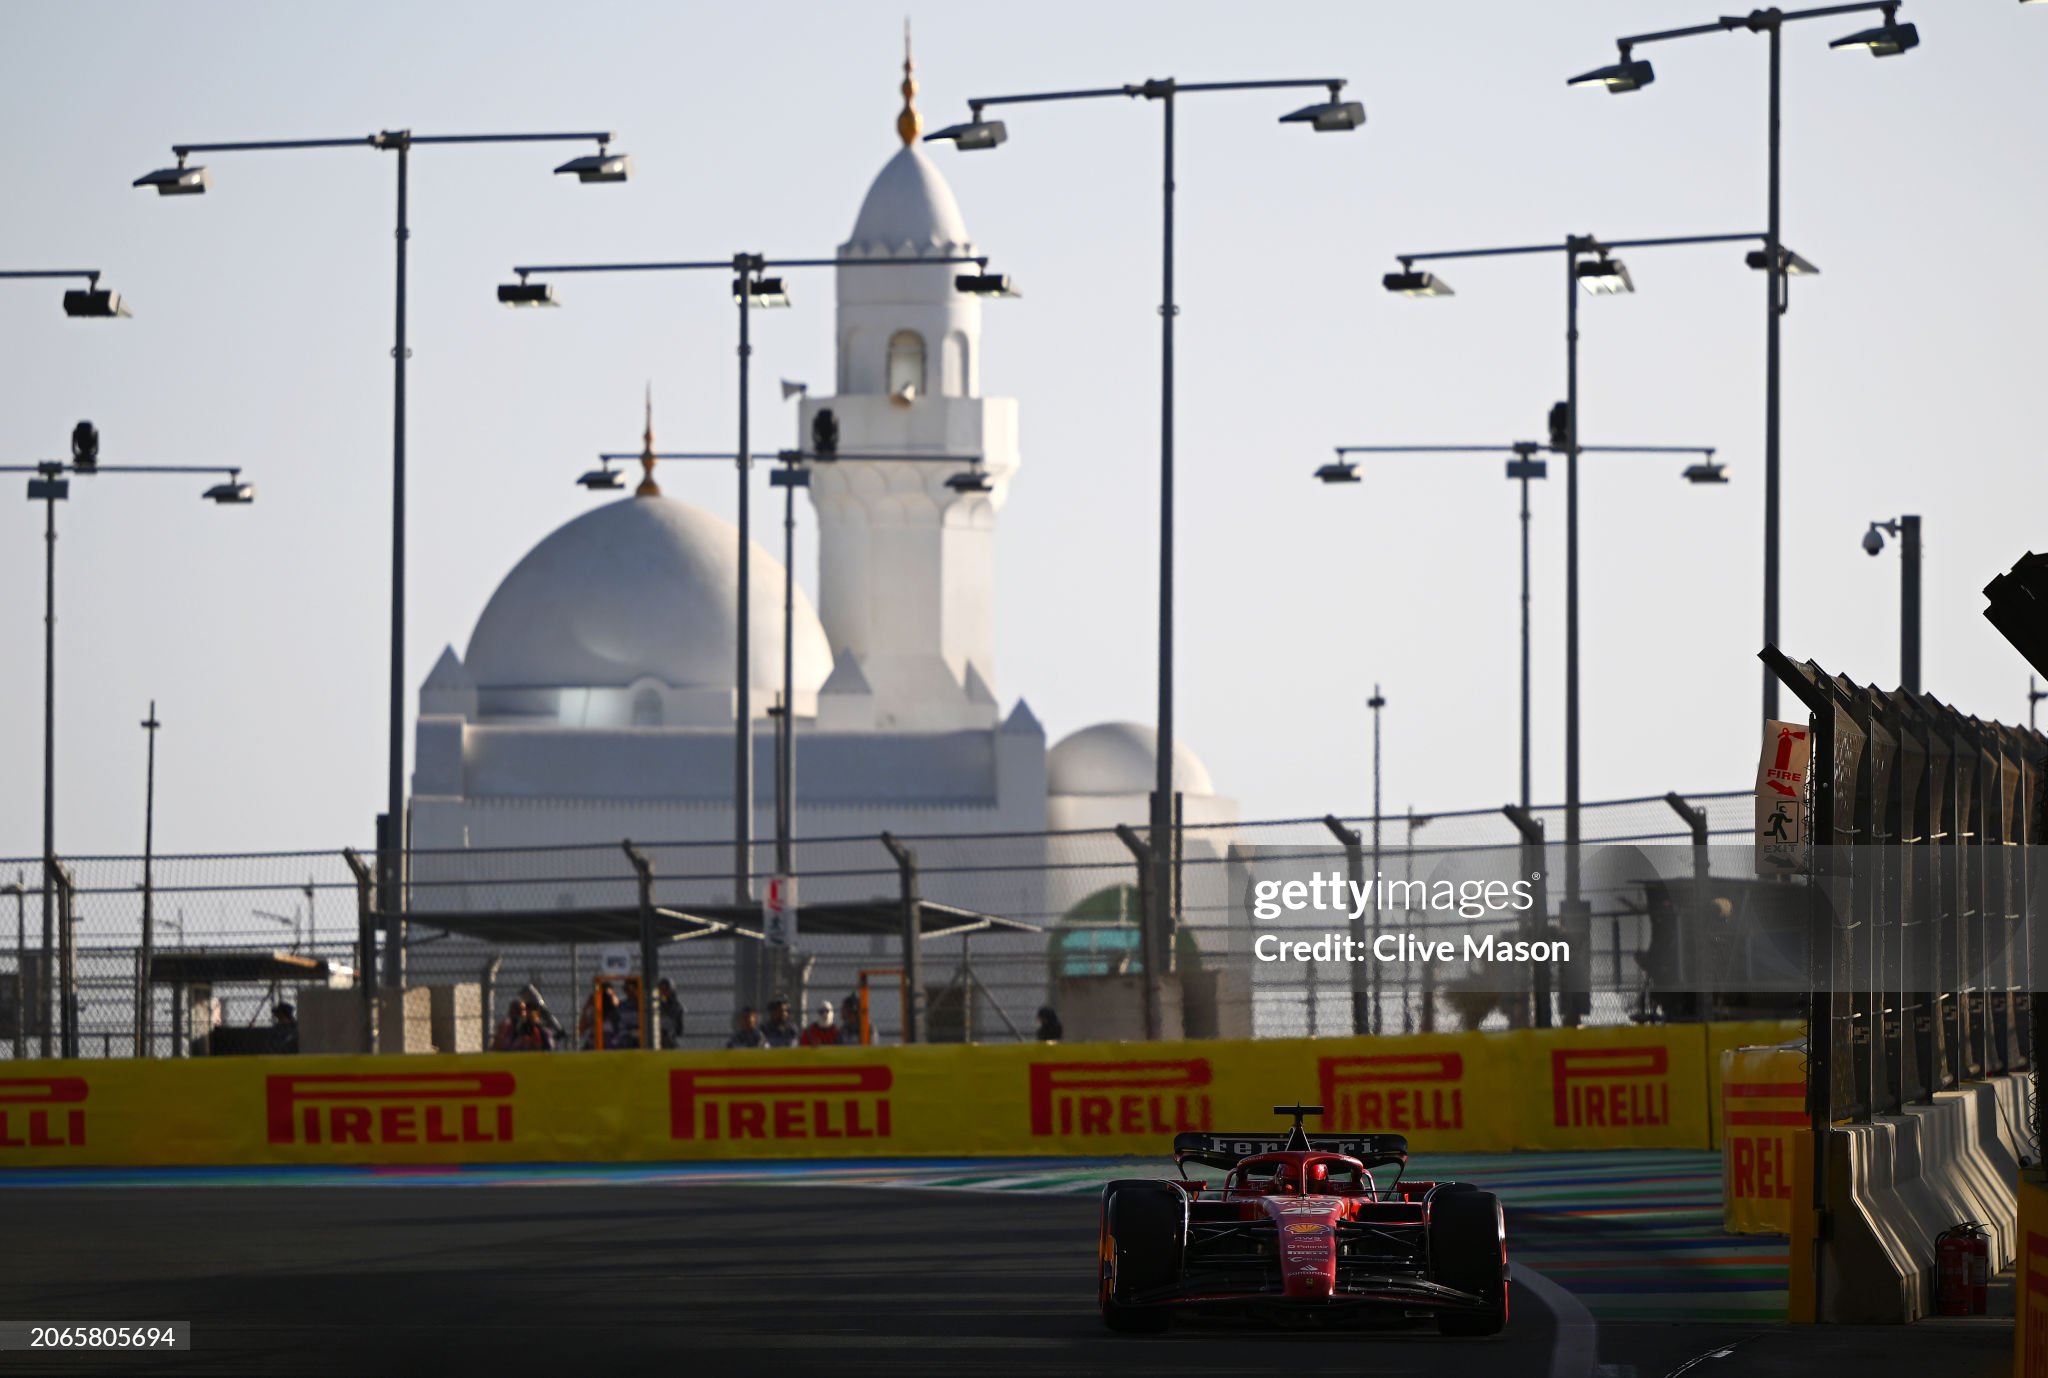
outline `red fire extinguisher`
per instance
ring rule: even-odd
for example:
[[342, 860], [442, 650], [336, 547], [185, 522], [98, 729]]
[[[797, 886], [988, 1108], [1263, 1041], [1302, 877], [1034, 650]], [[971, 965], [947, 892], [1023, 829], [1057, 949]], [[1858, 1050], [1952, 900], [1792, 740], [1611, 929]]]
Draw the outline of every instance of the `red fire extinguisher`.
[[1980, 1222], [1965, 1222], [1943, 1231], [1937, 1238], [1937, 1310], [1942, 1315], [1984, 1315], [1988, 1312], [1989, 1232]]

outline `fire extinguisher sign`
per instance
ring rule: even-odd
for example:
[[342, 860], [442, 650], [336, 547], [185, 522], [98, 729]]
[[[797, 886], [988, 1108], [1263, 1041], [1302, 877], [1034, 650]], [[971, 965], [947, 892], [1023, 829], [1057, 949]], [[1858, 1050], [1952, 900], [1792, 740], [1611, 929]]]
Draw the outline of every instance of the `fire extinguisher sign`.
[[1810, 728], [1801, 723], [1766, 721], [1756, 787], [1756, 867], [1758, 874], [1781, 875], [1805, 869], [1807, 858], [1807, 788], [1812, 749]]
[[768, 945], [784, 948], [793, 947], [797, 944], [797, 879], [792, 876], [774, 876], [769, 879], [762, 900], [763, 936]]

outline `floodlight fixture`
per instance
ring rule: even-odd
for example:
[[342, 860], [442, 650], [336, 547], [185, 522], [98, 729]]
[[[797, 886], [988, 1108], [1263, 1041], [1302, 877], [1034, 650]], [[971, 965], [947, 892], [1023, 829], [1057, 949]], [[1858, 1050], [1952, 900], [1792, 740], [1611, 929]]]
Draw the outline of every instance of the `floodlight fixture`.
[[1383, 278], [1383, 287], [1391, 293], [1411, 297], [1447, 297], [1455, 294], [1450, 285], [1430, 272], [1415, 270], [1404, 264], [1403, 271], [1387, 274]]
[[230, 469], [228, 481], [208, 489], [203, 495], [204, 499], [220, 505], [247, 505], [253, 503], [256, 493], [254, 485], [240, 482], [238, 469]]
[[1919, 42], [1916, 26], [1910, 23], [1901, 24], [1895, 21], [1895, 9], [1887, 8], [1885, 12], [1885, 22], [1877, 27], [1860, 31], [1829, 43], [1830, 50], [1867, 49], [1873, 57], [1880, 57], [1899, 55], [1917, 46]]
[[210, 173], [205, 166], [187, 166], [181, 154], [176, 166], [152, 171], [136, 179], [131, 185], [138, 187], [153, 187], [160, 196], [196, 195], [205, 193], [210, 186]]
[[1022, 294], [1015, 286], [1010, 275], [1001, 273], [956, 274], [955, 283], [956, 290], [965, 295], [992, 298], [1019, 298]]
[[791, 306], [791, 300], [781, 277], [754, 277], [749, 284], [745, 278], [735, 277], [733, 284], [733, 299], [737, 303], [743, 300], [750, 306], [765, 308], [777, 308]]
[[925, 142], [951, 141], [962, 151], [972, 151], [992, 149], [1004, 143], [1007, 138], [1006, 125], [1000, 120], [986, 121], [981, 118], [981, 107], [971, 106], [971, 118], [969, 122], [947, 126], [925, 137]]
[[580, 476], [576, 482], [590, 491], [615, 490], [621, 487], [623, 482], [621, 474], [613, 469], [605, 462], [599, 469], [588, 471]]
[[1366, 124], [1366, 113], [1361, 102], [1340, 100], [1342, 84], [1332, 84], [1329, 100], [1307, 106], [1279, 117], [1280, 123], [1306, 123], [1316, 132], [1347, 132], [1356, 130]]
[[1724, 485], [1728, 482], [1726, 466], [1714, 461], [1712, 451], [1708, 451], [1701, 461], [1685, 468], [1681, 476], [1687, 482], [1694, 485]]
[[1622, 261], [1611, 258], [1603, 252], [1599, 258], [1592, 260], [1581, 260], [1575, 264], [1574, 271], [1582, 287], [1591, 295], [1613, 295], [1628, 294], [1634, 291], [1632, 279]]
[[951, 475], [945, 481], [945, 486], [952, 491], [963, 493], [987, 493], [993, 491], [993, 487], [985, 473], [976, 468]]
[[1615, 64], [1594, 69], [1569, 79], [1567, 83], [1568, 87], [1602, 88], [1613, 95], [1636, 91], [1654, 82], [1654, 71], [1650, 61], [1633, 59], [1628, 49], [1623, 47], [1620, 61]]
[[1361, 481], [1358, 464], [1340, 459], [1335, 462], [1322, 466], [1315, 471], [1315, 478], [1326, 484], [1356, 483]]
[[[1817, 266], [1781, 244], [1779, 249], [1783, 271], [1789, 276], [1806, 276], [1819, 275], [1820, 271]], [[1748, 252], [1746, 256], [1747, 267], [1758, 270], [1765, 270], [1768, 266], [1767, 250], [1759, 248]]]
[[557, 307], [559, 303], [553, 285], [549, 283], [532, 283], [523, 278], [519, 282], [500, 284], [497, 289], [497, 299], [500, 304], [516, 308], [545, 307]]
[[95, 425], [89, 420], [81, 420], [74, 428], [71, 437], [71, 464], [75, 471], [81, 474], [91, 474], [97, 471], [99, 460], [99, 434]]
[[631, 156], [624, 153], [611, 153], [600, 149], [599, 153], [572, 158], [554, 170], [556, 174], [574, 174], [580, 182], [588, 184], [625, 182], [629, 179], [633, 167]]
[[119, 293], [110, 289], [100, 288], [96, 284], [86, 288], [66, 290], [63, 295], [63, 308], [66, 316], [74, 318], [128, 318], [131, 313]]

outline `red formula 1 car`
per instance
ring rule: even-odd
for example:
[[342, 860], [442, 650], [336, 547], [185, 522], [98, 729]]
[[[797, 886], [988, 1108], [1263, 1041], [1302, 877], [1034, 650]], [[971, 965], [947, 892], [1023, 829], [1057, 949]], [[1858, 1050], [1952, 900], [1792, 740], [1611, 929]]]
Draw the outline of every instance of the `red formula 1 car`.
[[[1295, 1121], [1287, 1135], [1182, 1133], [1172, 1147], [1181, 1179], [1129, 1179], [1110, 1182], [1102, 1192], [1099, 1307], [1109, 1329], [1128, 1332], [1162, 1332], [1178, 1312], [1223, 1313], [1284, 1322], [1433, 1319], [1444, 1335], [1498, 1334], [1509, 1319], [1504, 1216], [1497, 1198], [1467, 1183], [1402, 1181], [1408, 1150], [1401, 1135], [1308, 1136], [1301, 1121], [1321, 1107], [1276, 1107]], [[1188, 1179], [1191, 1162], [1225, 1173], [1219, 1187]], [[1386, 1182], [1375, 1181], [1374, 1169], [1394, 1168]]]

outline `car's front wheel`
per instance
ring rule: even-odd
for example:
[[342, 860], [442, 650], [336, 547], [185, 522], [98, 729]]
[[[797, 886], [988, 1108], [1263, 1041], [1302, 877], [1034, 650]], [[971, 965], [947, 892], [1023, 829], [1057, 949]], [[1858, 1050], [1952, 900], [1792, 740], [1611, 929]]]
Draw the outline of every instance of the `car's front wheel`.
[[1106, 1327], [1121, 1333], [1159, 1333], [1168, 1329], [1172, 1318], [1169, 1307], [1130, 1305], [1126, 1299], [1165, 1287], [1178, 1278], [1184, 1213], [1177, 1192], [1161, 1183], [1112, 1184], [1105, 1192], [1103, 1218], [1101, 1312]]
[[1437, 1316], [1440, 1334], [1463, 1336], [1487, 1336], [1501, 1333], [1509, 1319], [1504, 1217], [1496, 1195], [1469, 1189], [1438, 1195], [1431, 1205], [1429, 1240], [1433, 1277], [1438, 1283], [1481, 1298], [1482, 1308], [1443, 1311]]

